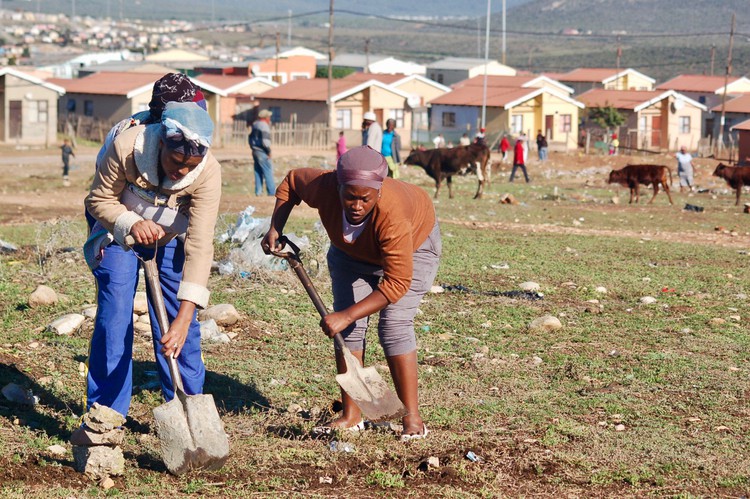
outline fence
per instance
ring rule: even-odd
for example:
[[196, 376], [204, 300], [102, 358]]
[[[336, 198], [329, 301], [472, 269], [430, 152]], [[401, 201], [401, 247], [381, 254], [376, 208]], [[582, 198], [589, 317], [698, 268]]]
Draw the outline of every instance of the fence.
[[[328, 128], [325, 124], [302, 124], [278, 123], [271, 126], [271, 140], [273, 148], [296, 148], [316, 150], [329, 150], [333, 148], [335, 140], [332, 129]], [[249, 130], [244, 121], [234, 121], [234, 122], [220, 125], [220, 131], [224, 147], [233, 146], [247, 146]], [[339, 130], [335, 130], [337, 136]], [[361, 133], [356, 131], [357, 136]]]

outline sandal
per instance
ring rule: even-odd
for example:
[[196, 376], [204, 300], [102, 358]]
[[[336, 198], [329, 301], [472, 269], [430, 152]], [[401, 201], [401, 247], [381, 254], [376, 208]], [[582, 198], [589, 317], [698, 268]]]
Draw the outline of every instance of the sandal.
[[333, 427], [329, 425], [317, 426], [312, 428], [311, 433], [316, 436], [330, 435], [336, 431], [360, 432], [365, 430], [365, 423], [364, 419], [359, 422], [353, 426], [346, 428], [337, 427]]
[[423, 430], [421, 434], [402, 434], [399, 439], [402, 442], [407, 442], [415, 440], [425, 439], [429, 433], [427, 426], [423, 422]]

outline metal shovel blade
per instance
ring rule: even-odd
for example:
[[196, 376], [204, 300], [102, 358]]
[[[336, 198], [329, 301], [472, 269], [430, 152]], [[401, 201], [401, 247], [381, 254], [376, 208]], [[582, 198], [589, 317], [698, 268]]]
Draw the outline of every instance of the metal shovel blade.
[[347, 372], [336, 375], [336, 380], [341, 387], [352, 399], [364, 414], [371, 420], [375, 422], [403, 417], [408, 413], [402, 401], [398, 397], [389, 387], [374, 367], [363, 368], [345, 345], [342, 350], [346, 364]]

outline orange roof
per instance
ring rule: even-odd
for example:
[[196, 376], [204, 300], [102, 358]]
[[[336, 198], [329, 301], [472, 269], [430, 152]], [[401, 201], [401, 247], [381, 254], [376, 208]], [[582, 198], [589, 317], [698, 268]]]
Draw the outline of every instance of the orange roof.
[[750, 120], [746, 120], [735, 125], [730, 128], [732, 130], [741, 130], [746, 131], [750, 130]]
[[632, 110], [644, 103], [665, 93], [664, 91], [617, 90], [593, 89], [578, 96], [577, 99], [588, 107], [595, 107], [610, 106], [619, 109], [628, 109]]
[[195, 77], [195, 79], [202, 82], [226, 91], [227, 90], [235, 86], [249, 81], [253, 79], [253, 76], [206, 74], [202, 74]]
[[612, 77], [623, 71], [611, 68], [579, 68], [566, 73], [557, 75], [557, 77], [553, 78], [564, 82], [566, 81], [587, 82], [601, 82], [608, 78]]
[[385, 84], [390, 85], [399, 80], [406, 78], [409, 75], [403, 74], [382, 74], [355, 72], [346, 76], [344, 79], [352, 81], [363, 82], [371, 80], [375, 80]]
[[[725, 112], [736, 113], [750, 113], [750, 94], [744, 94], [740, 96], [726, 101], [725, 106]], [[718, 105], [711, 109], [711, 110], [715, 112], [721, 112], [721, 105]]]
[[[430, 104], [454, 105], [463, 106], [482, 106], [483, 100], [483, 92], [474, 86], [462, 86], [453, 90], [430, 101]], [[492, 107], [502, 107], [540, 89], [532, 88], [506, 87], [490, 87], [488, 84], [486, 105]]]
[[[724, 86], [725, 76], [714, 76], [689, 74], [687, 75], [680, 75], [665, 82], [657, 86], [656, 89], [669, 90], [673, 90], [681, 92], [708, 92], [713, 93]], [[726, 81], [730, 84], [740, 79], [736, 77], [731, 77]]]
[[83, 78], [73, 79], [67, 79], [53, 78], [45, 81], [63, 87], [67, 93], [79, 93], [105, 95], [127, 95], [131, 92], [143, 87], [152, 86], [155, 81], [165, 75], [161, 73], [114, 72], [113, 72], [102, 72], [92, 74]]
[[[307, 79], [293, 80], [276, 88], [270, 89], [258, 97], [262, 100], [270, 99], [287, 100], [310, 101], [327, 101], [327, 96], [328, 82], [326, 78], [316, 78], [312, 79]], [[333, 96], [351, 89], [361, 84], [363, 82], [345, 79], [333, 79], [331, 83], [332, 95]]]

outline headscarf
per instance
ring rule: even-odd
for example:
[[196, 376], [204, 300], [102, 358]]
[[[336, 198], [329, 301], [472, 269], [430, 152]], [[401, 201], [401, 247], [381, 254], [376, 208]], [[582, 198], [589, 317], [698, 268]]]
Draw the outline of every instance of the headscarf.
[[207, 112], [194, 102], [167, 102], [162, 114], [161, 138], [169, 149], [191, 156], [205, 156], [211, 143], [214, 125]]
[[155, 122], [160, 121], [166, 103], [171, 102], [194, 102], [205, 110], [207, 109], [204, 96], [200, 89], [186, 76], [180, 73], [168, 73], [155, 82], [153, 88], [151, 101], [149, 103], [149, 108], [151, 116]]
[[337, 165], [337, 180], [340, 185], [351, 185], [364, 186], [380, 190], [384, 179], [387, 175], [388, 167], [384, 156], [369, 146], [360, 146], [351, 149], [342, 155], [339, 159]]

